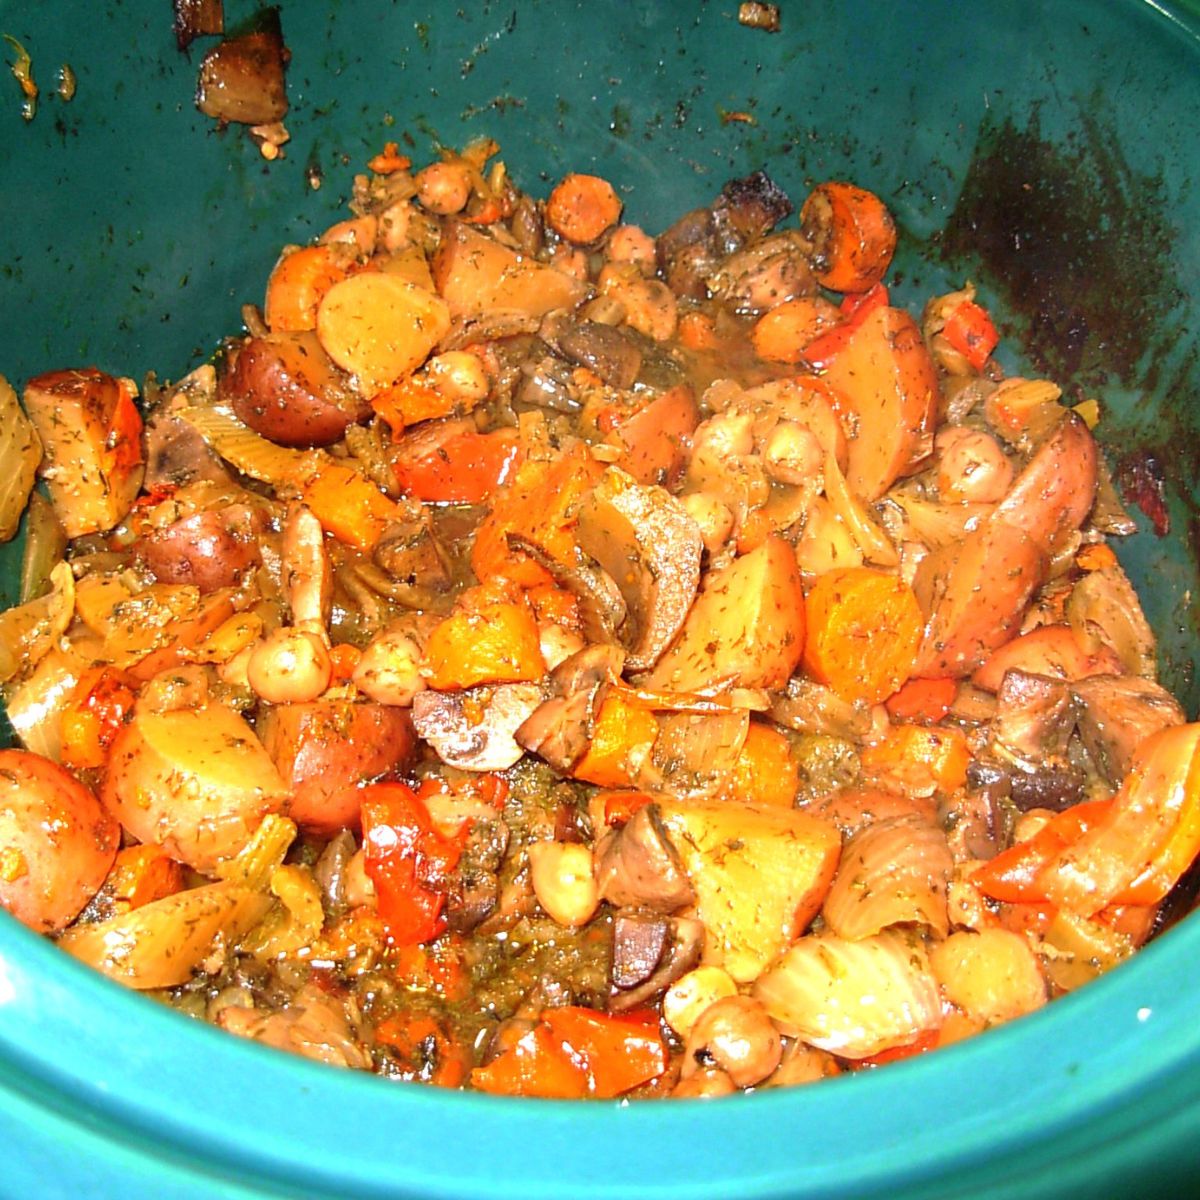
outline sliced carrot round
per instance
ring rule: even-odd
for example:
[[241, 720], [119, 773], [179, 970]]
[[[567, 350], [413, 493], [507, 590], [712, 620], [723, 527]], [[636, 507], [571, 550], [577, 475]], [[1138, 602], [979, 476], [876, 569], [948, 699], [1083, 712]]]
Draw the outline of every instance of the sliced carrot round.
[[893, 694], [910, 676], [922, 635], [923, 617], [912, 589], [898, 576], [866, 567], [845, 567], [821, 575], [806, 598], [807, 634], [802, 664], [807, 673], [848, 700], [876, 703]]
[[594, 242], [619, 221], [622, 203], [611, 185], [600, 177], [583, 174], [573, 173], [564, 177], [551, 193], [547, 201], [546, 216], [549, 224], [558, 234], [575, 244], [585, 245]]
[[890, 264], [896, 245], [896, 227], [884, 203], [871, 192], [848, 183], [832, 181], [817, 186], [805, 202], [800, 217], [801, 228], [814, 246], [814, 275], [825, 288], [844, 293], [863, 293], [881, 280]]

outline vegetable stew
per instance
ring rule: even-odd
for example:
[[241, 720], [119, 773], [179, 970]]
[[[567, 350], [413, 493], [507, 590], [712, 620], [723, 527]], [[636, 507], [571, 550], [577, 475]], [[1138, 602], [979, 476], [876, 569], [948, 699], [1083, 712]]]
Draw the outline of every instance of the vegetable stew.
[[242, 332], [183, 380], [134, 382], [92, 367], [59, 368], [0, 392], [0, 534], [11, 537], [27, 509], [21, 603], [0, 615], [0, 680], [20, 748], [0, 750], [0, 903], [103, 974], [236, 1034], [338, 1066], [444, 1087], [551, 1098], [709, 1096], [820, 1080], [927, 1052], [1027, 1013], [1120, 963], [1186, 906], [1200, 844], [1200, 729], [1156, 680], [1155, 641], [1110, 541], [1129, 531], [1090, 429], [1096, 406], [1068, 407], [1056, 382], [1007, 376], [992, 356], [1000, 335], [970, 283], [913, 314], [891, 303], [886, 281], [897, 233], [884, 201], [849, 182], [822, 182], [797, 208], [763, 171], [738, 180], [656, 237], [624, 221], [619, 190], [599, 177], [570, 172], [539, 200], [512, 182], [493, 142], [479, 141], [418, 169], [389, 145], [355, 181], [352, 214], [308, 246], [285, 246]]

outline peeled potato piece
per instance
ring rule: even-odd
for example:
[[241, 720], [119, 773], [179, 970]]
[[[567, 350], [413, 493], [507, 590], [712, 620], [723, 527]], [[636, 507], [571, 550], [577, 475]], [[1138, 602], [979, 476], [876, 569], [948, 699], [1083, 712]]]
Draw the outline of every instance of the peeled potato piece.
[[221, 882], [181, 892], [100, 923], [78, 925], [59, 938], [59, 945], [69, 953], [110, 978], [138, 990], [182, 985], [209, 954], [218, 935], [223, 934], [227, 943], [235, 942], [259, 922], [273, 903], [271, 897], [236, 884]]
[[281, 810], [288, 790], [257, 736], [239, 715], [217, 703], [202, 709], [138, 713], [114, 741], [103, 796], [105, 805], [137, 840], [160, 845], [173, 856], [202, 872], [210, 872], [220, 861], [241, 851], [265, 815]]

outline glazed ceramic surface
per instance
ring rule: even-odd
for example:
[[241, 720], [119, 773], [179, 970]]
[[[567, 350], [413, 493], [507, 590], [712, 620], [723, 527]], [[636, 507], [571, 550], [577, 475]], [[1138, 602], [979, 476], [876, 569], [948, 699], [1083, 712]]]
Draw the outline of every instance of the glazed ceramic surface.
[[[887, 197], [903, 231], [895, 294], [907, 305], [969, 278], [1006, 324], [1005, 366], [1034, 368], [1100, 401], [1108, 459], [1118, 478], [1161, 477], [1169, 530], [1138, 513], [1142, 531], [1121, 548], [1161, 641], [1165, 680], [1197, 714], [1200, 366], [1200, 13], [1193, 5], [1073, 0], [803, 4], [783, 0], [779, 34], [739, 26], [735, 4], [540, 0], [435, 5], [367, 0], [282, 5], [292, 107], [286, 158], [268, 164], [240, 129], [219, 131], [192, 106], [200, 42], [188, 57], [176, 50], [166, 1], [0, 3], [0, 28], [28, 48], [43, 95], [34, 120], [24, 121], [16, 80], [0, 75], [0, 370], [15, 383], [49, 368], [94, 364], [114, 374], [175, 379], [206, 358], [261, 290], [281, 243], [306, 241], [343, 211], [355, 172], [390, 139], [417, 158], [490, 135], [520, 185], [540, 195], [569, 168], [603, 173], [622, 193], [628, 218], [657, 233], [682, 212], [710, 200], [727, 179], [764, 166], [798, 202], [819, 179], [849, 178]], [[1013, 1026], [885, 1071], [715, 1104], [563, 1104], [444, 1093], [316, 1067], [225, 1036], [110, 985], [7, 919], [0, 921], [0, 1196], [625, 1198], [630, 1197], [1091, 1197], [1197, 1194], [1200, 1180], [1200, 1021], [1196, 1021], [1200, 921], [1185, 921], [1112, 975]], [[61, 63], [78, 78], [73, 100], [53, 94]], [[18, 548], [0, 556], [0, 576], [11, 599]], [[251, 12], [226, 0], [231, 24]]]

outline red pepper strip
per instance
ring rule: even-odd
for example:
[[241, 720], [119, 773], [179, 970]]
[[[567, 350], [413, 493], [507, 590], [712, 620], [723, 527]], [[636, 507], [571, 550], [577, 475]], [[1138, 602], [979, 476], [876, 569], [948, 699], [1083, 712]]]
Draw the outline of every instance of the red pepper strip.
[[426, 502], [479, 504], [485, 501], [510, 478], [520, 461], [521, 449], [516, 431], [505, 429], [484, 434], [467, 430], [452, 436], [428, 454], [418, 459], [400, 458], [393, 466], [398, 485], [405, 494]]
[[392, 944], [409, 945], [430, 941], [444, 930], [446, 923], [441, 914], [445, 898], [444, 893], [428, 885], [438, 883], [458, 862], [466, 829], [453, 838], [445, 838], [435, 830], [427, 808], [411, 789], [400, 783], [383, 783], [361, 789], [361, 812], [364, 840], [364, 868], [375, 886], [378, 910]]
[[952, 348], [963, 355], [974, 370], [980, 371], [999, 342], [999, 335], [987, 311], [974, 301], [964, 300], [954, 308], [947, 318], [941, 332]]
[[854, 333], [872, 311], [888, 305], [889, 295], [886, 286], [879, 282], [865, 293], [847, 296], [840, 307], [845, 319], [809, 343], [803, 350], [803, 359], [815, 371], [820, 372], [844, 349]]
[[839, 311], [847, 318], [856, 317], [861, 321], [873, 308], [887, 306], [889, 302], [889, 293], [887, 287], [881, 282], [875, 284], [865, 292], [845, 295], [839, 307]]
[[523, 1034], [491, 1062], [472, 1071], [471, 1084], [475, 1089], [492, 1094], [567, 1099], [583, 1099], [589, 1094], [589, 1078], [582, 1065], [564, 1053], [546, 1024], [540, 1022]]
[[472, 1071], [471, 1086], [490, 1093], [555, 1098], [611, 1098], [658, 1077], [667, 1067], [667, 1053], [654, 1012], [612, 1015], [575, 1005], [544, 1010], [537, 1025], [521, 1034], [494, 1061]]
[[141, 441], [143, 422], [129, 384], [123, 379], [118, 381], [118, 394], [108, 424], [103, 460], [105, 472], [110, 475], [116, 473], [123, 477], [142, 462]]
[[107, 760], [110, 747], [123, 726], [136, 701], [139, 683], [124, 671], [113, 667], [92, 667], [83, 672], [60, 718], [62, 746], [61, 755], [64, 764], [77, 769], [102, 767]]
[[544, 1010], [542, 1020], [566, 1055], [583, 1066], [589, 1081], [589, 1094], [599, 1098], [611, 1098], [657, 1078], [667, 1067], [667, 1053], [656, 1014], [650, 1011], [612, 1015], [577, 1005]]
[[1030, 839], [1016, 844], [980, 866], [971, 874], [971, 880], [978, 889], [994, 899], [1008, 902], [1041, 904], [1048, 901], [1044, 885], [1040, 879], [1042, 871], [1060, 853], [1107, 816], [1111, 810], [1112, 800], [1099, 800], [1076, 805], [1054, 816]]
[[604, 806], [604, 822], [606, 826], [611, 827], [624, 825], [638, 810], [654, 799], [649, 793], [633, 790], [615, 790], [602, 793]]

